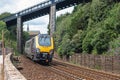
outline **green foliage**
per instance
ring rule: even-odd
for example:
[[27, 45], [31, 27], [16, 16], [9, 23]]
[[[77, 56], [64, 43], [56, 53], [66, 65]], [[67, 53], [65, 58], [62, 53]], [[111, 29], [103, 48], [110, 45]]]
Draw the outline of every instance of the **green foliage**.
[[[66, 18], [63, 15], [61, 15], [62, 18], [57, 18], [57, 21], [58, 23], [57, 23], [57, 27], [56, 27], [57, 32], [55, 32], [55, 44], [56, 44], [56, 48], [58, 48], [62, 43], [63, 38], [68, 31], [68, 28], [69, 28], [71, 21], [70, 19], [71, 17], [66, 17]], [[63, 21], [62, 18], [65, 20]], [[67, 14], [67, 16], [70, 16]], [[60, 23], [61, 25], [59, 25]], [[64, 19], [65, 18], [65, 19]], [[61, 26], [62, 26], [62, 27]]]
[[69, 55], [67, 54], [72, 55], [70, 54], [74, 52], [77, 53], [87, 53], [102, 54], [106, 53], [110, 54], [111, 52], [114, 53], [118, 53], [120, 45], [119, 46], [120, 37], [119, 39], [120, 33], [120, 14], [119, 16], [120, 10], [120, 3], [115, 0], [92, 0], [92, 2], [84, 4], [81, 4], [75, 7], [72, 13], [67, 15], [61, 15], [61, 16], [57, 18], [57, 26], [55, 34], [55, 37], [56, 49], [60, 56]]
[[4, 18], [11, 15], [9, 12], [5, 12], [1, 14], [0, 15], [0, 19]]
[[6, 30], [6, 26], [4, 22], [2, 21], [0, 21], [0, 32], [2, 32], [2, 30]]
[[[12, 26], [8, 28], [10, 29], [7, 28], [5, 23], [2, 21], [0, 21], [0, 32], [1, 35], [2, 33], [3, 30], [4, 32], [4, 39], [5, 45], [6, 47], [10, 47], [14, 49], [15, 52], [18, 56], [17, 45], [16, 35], [17, 37], [16, 33], [17, 35], [16, 30], [16, 26]], [[24, 38], [23, 45], [25, 41], [25, 40], [29, 39], [27, 38], [29, 37], [27, 32], [24, 32], [23, 35], [23, 40]], [[2, 13], [0, 16], [0, 18], [2, 18], [6, 17], [10, 15], [10, 13], [4, 12], [6, 13]], [[1, 36], [0, 34], [0, 41], [1, 39], [2, 41], [2, 35]]]
[[[83, 37], [82, 39], [83, 34], [82, 30], [78, 30], [77, 34], [74, 35], [72, 39], [71, 44], [73, 51], [77, 53], [82, 52], [82, 45]], [[78, 43], [79, 43], [79, 44], [78, 45]]]
[[[7, 30], [6, 24], [2, 21], [0, 21], [0, 32], [2, 35], [2, 31], [4, 31], [4, 36], [5, 44], [6, 46], [10, 46], [10, 45], [12, 41], [10, 40], [13, 38], [10, 38], [14, 35], [11, 35], [9, 30]], [[12, 14], [8, 13], [10, 12], [5, 12], [0, 15], [0, 19], [4, 18]], [[2, 36], [1, 34], [0, 36], [0, 40], [2, 40]]]
[[1, 35], [0, 36], [0, 40], [2, 40], [2, 32], [3, 30], [4, 34], [5, 45], [8, 45], [10, 40], [10, 34], [6, 27], [6, 24], [4, 22], [0, 21], [0, 31]]
[[91, 43], [93, 38], [94, 38], [94, 32], [92, 30], [88, 32], [83, 40], [82, 44], [82, 48], [85, 53], [91, 53], [93, 49], [93, 47]]
[[8, 27], [8, 28], [10, 35], [13, 35], [9, 37], [11, 38], [10, 39], [14, 40], [15, 42], [17, 40], [16, 37], [17, 36], [16, 33], [17, 35], [16, 26], [10, 26], [12, 27]]
[[23, 44], [25, 47], [25, 43], [29, 38], [30, 37], [28, 32], [23, 31]]
[[[69, 32], [68, 32], [70, 36], [75, 36], [73, 35], [77, 33], [77, 30], [86, 30], [88, 24], [89, 16], [90, 8], [89, 10], [90, 5], [88, 2], [88, 4], [81, 6], [83, 5], [79, 5], [76, 10], [76, 8], [75, 7], [76, 11], [75, 9], [76, 12], [74, 12], [71, 20], [71, 24], [69, 28]], [[80, 8], [81, 7], [83, 8]]]
[[114, 54], [112, 53], [116, 54], [120, 54], [120, 34], [118, 38], [113, 40], [113, 41], [110, 42], [111, 45], [110, 45], [108, 53]]
[[114, 49], [115, 48], [120, 48], [120, 34], [118, 38], [113, 40], [113, 41], [110, 42], [111, 46], [110, 47]]
[[96, 50], [98, 54], [102, 54], [102, 53], [107, 51], [109, 46], [109, 40], [110, 42], [109, 37], [109, 35], [107, 31], [102, 31], [98, 33], [95, 35], [94, 41], [93, 39], [92, 44], [93, 45], [95, 50]]

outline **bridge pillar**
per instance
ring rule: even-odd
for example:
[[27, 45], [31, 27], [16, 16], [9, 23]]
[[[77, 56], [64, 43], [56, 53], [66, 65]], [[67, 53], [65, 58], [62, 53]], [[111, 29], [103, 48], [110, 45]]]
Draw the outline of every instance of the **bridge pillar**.
[[53, 36], [54, 31], [55, 33], [56, 27], [56, 5], [54, 1], [55, 0], [51, 0], [53, 4], [51, 5], [50, 10], [50, 15], [49, 16], [50, 20], [49, 18], [50, 26], [50, 35]]
[[22, 20], [20, 16], [18, 16], [17, 19], [17, 50], [21, 53], [23, 53], [23, 49], [22, 38], [23, 29], [23, 25]]

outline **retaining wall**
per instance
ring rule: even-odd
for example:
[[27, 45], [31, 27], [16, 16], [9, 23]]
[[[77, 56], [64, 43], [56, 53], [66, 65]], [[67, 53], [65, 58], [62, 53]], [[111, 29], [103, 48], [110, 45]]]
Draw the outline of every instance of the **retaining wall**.
[[5, 75], [5, 80], [26, 80], [28, 79], [24, 79], [26, 78], [15, 68], [10, 59], [12, 53], [8, 53], [10, 54], [6, 55], [5, 62], [4, 66], [5, 65], [4, 69]]

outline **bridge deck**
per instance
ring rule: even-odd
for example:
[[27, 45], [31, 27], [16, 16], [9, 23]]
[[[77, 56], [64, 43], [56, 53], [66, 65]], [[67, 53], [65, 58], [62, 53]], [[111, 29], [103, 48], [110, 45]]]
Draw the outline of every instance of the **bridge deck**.
[[[39, 4], [33, 6], [27, 9], [21, 11], [17, 13], [13, 14], [10, 16], [3, 19], [1, 20], [3, 20], [7, 23], [7, 27], [9, 24], [9, 26], [17, 24], [17, 17], [18, 15], [22, 17], [22, 20], [23, 22], [31, 20], [36, 18], [39, 17], [46, 15], [50, 13], [50, 8], [52, 4], [55, 4], [51, 2], [53, 1], [49, 0], [46, 0], [48, 1], [45, 1]], [[58, 11], [72, 6], [82, 3], [86, 2], [90, 2], [92, 0], [55, 0], [56, 7], [56, 11]]]

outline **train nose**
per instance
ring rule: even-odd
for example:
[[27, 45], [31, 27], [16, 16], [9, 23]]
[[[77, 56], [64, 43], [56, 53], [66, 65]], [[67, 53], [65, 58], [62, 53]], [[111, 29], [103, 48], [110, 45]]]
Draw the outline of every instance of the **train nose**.
[[47, 53], [43, 53], [42, 56], [43, 58], [47, 57]]
[[46, 60], [48, 55], [48, 53], [40, 53], [39, 56], [40, 59]]

